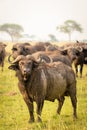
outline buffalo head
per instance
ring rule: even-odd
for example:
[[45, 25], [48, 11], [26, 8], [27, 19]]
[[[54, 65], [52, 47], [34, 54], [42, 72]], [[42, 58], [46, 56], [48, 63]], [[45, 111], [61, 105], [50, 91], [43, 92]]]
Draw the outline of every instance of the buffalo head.
[[73, 48], [70, 47], [62, 51], [63, 56], [64, 55], [68, 55], [72, 63], [75, 59], [77, 59], [78, 56], [81, 50], [82, 49], [78, 50], [77, 48], [71, 47]]
[[32, 74], [32, 70], [39, 65], [40, 62], [35, 60], [36, 59], [32, 56], [28, 55], [27, 56], [19, 55], [11, 64], [8, 68], [16, 71], [20, 71], [24, 81], [27, 81], [31, 74]]
[[15, 60], [17, 57], [17, 56], [22, 55], [26, 56], [28, 54], [27, 49], [28, 46], [30, 46], [30, 44], [26, 43], [23, 44], [17, 43], [13, 45], [12, 50], [12, 56]]

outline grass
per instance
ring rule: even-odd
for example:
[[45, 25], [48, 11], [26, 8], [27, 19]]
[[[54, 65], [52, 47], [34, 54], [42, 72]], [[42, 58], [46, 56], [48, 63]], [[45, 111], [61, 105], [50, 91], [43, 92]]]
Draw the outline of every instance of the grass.
[[87, 67], [86, 66], [84, 67], [83, 78], [77, 78], [77, 100], [78, 98], [77, 109], [78, 119], [74, 121], [73, 119], [72, 112], [73, 111], [72, 108], [71, 102], [69, 97], [66, 97], [66, 99], [62, 109], [61, 114], [60, 116], [56, 114], [56, 111], [58, 104], [56, 99], [55, 102], [53, 102], [45, 101], [42, 113], [42, 118], [43, 122], [41, 123], [37, 123], [36, 106], [35, 102], [34, 104], [35, 108], [34, 110], [35, 118], [35, 123], [30, 124], [28, 123], [29, 115], [27, 107], [24, 101], [23, 100], [22, 96], [19, 91], [17, 85], [18, 80], [17, 79], [15, 76], [15, 72], [8, 70], [9, 63], [8, 65], [7, 60], [6, 58], [4, 70], [2, 73], [0, 69], [0, 130], [87, 130], [87, 87], [87, 78], [85, 75], [87, 71]]

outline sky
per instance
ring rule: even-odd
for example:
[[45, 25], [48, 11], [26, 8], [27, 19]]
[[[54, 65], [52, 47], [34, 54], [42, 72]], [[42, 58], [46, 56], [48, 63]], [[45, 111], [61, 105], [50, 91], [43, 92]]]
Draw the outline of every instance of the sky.
[[58, 30], [56, 30], [56, 27], [64, 23], [64, 21], [69, 20], [74, 20], [78, 23], [80, 24], [83, 29], [83, 33], [73, 33], [72, 35], [72, 39], [75, 40], [83, 39], [87, 39], [87, 0], [0, 0], [0, 25], [1, 25], [5, 23], [13, 23], [21, 25], [24, 28], [25, 34], [34, 35], [41, 39], [47, 39], [47, 37], [49, 34], [53, 34], [60, 40], [67, 40], [68, 38], [68, 36], [63, 34], [63, 33], [58, 32]]

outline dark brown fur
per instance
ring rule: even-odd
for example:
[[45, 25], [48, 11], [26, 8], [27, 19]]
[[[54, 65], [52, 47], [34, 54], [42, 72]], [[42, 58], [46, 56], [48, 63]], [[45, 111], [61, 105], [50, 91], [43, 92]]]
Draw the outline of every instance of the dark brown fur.
[[[72, 65], [71, 66], [71, 61], [68, 56], [62, 55], [60, 51], [56, 50], [58, 51], [50, 52], [52, 51], [42, 52], [43, 51], [37, 52], [32, 54], [32, 57], [33, 55], [36, 60], [37, 60], [37, 59], [42, 57], [42, 59], [43, 59], [48, 63], [52, 62], [56, 62], [60, 61], [71, 67]], [[49, 60], [50, 57], [51, 60]], [[46, 57], [47, 57], [47, 58], [46, 59]], [[49, 58], [48, 59], [48, 57], [49, 57]]]
[[76, 110], [77, 99], [76, 96], [76, 80], [75, 75], [71, 67], [68, 66], [61, 62], [56, 62], [48, 64], [46, 63], [39, 63], [34, 60], [34, 59], [25, 57], [24, 58], [18, 61], [15, 61], [10, 67], [9, 65], [9, 69], [12, 69], [16, 71], [17, 76], [19, 80], [18, 87], [19, 85], [20, 92], [21, 92], [26, 103], [28, 107], [30, 116], [30, 120], [28, 121], [33, 122], [34, 120], [34, 109], [33, 102], [35, 101], [37, 105], [37, 109], [38, 121], [41, 121], [41, 114], [44, 102], [44, 100], [54, 101], [56, 98], [59, 102], [59, 106], [57, 110], [57, 113], [60, 113], [62, 106], [64, 102], [64, 97], [68, 95], [69, 96], [70, 96], [73, 107], [73, 114], [75, 118], [77, 117]]
[[79, 51], [79, 54], [75, 60], [74, 59], [74, 63], [76, 74], [77, 78], [78, 76], [78, 66], [80, 66], [80, 77], [82, 77], [83, 68], [84, 64], [87, 64], [87, 59], [86, 61], [87, 55], [87, 49], [84, 49], [84, 47], [80, 53]]
[[0, 43], [0, 66], [3, 68], [1, 69], [3, 72], [4, 62], [6, 54], [6, 49], [5, 51], [6, 44], [2, 43]]
[[22, 55], [26, 56], [26, 55], [34, 53], [38, 51], [45, 51], [45, 46], [46, 45], [42, 44], [39, 43], [35, 45], [31, 45], [27, 43], [17, 43], [13, 45], [12, 50], [12, 56], [14, 59], [17, 58], [18, 55]]

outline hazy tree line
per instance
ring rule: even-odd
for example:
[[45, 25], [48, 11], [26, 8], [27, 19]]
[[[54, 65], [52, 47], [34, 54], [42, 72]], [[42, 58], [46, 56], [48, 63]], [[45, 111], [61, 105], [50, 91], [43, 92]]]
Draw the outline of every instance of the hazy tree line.
[[17, 24], [11, 24], [7, 23], [0, 26], [0, 31], [3, 31], [9, 34], [10, 36], [12, 41], [14, 41], [20, 38], [21, 36], [22, 38], [22, 32], [24, 32], [24, 30], [22, 26]]
[[[3, 31], [9, 34], [12, 40], [13, 41], [11, 42], [16, 41], [22, 37], [24, 37], [23, 32], [24, 32], [24, 28], [20, 25], [16, 24], [11, 23], [13, 24], [5, 23], [7, 24], [0, 25], [0, 31]], [[79, 25], [76, 21], [72, 20], [66, 20], [63, 24], [56, 27], [56, 30], [62, 33], [64, 33], [68, 35], [69, 39], [69, 41], [71, 41], [71, 37], [72, 33], [76, 31], [82, 33], [83, 30], [80, 24]], [[51, 41], [57, 41], [57, 39], [55, 35], [54, 34], [50, 34], [48, 35]], [[26, 36], [29, 37], [29, 35]]]

